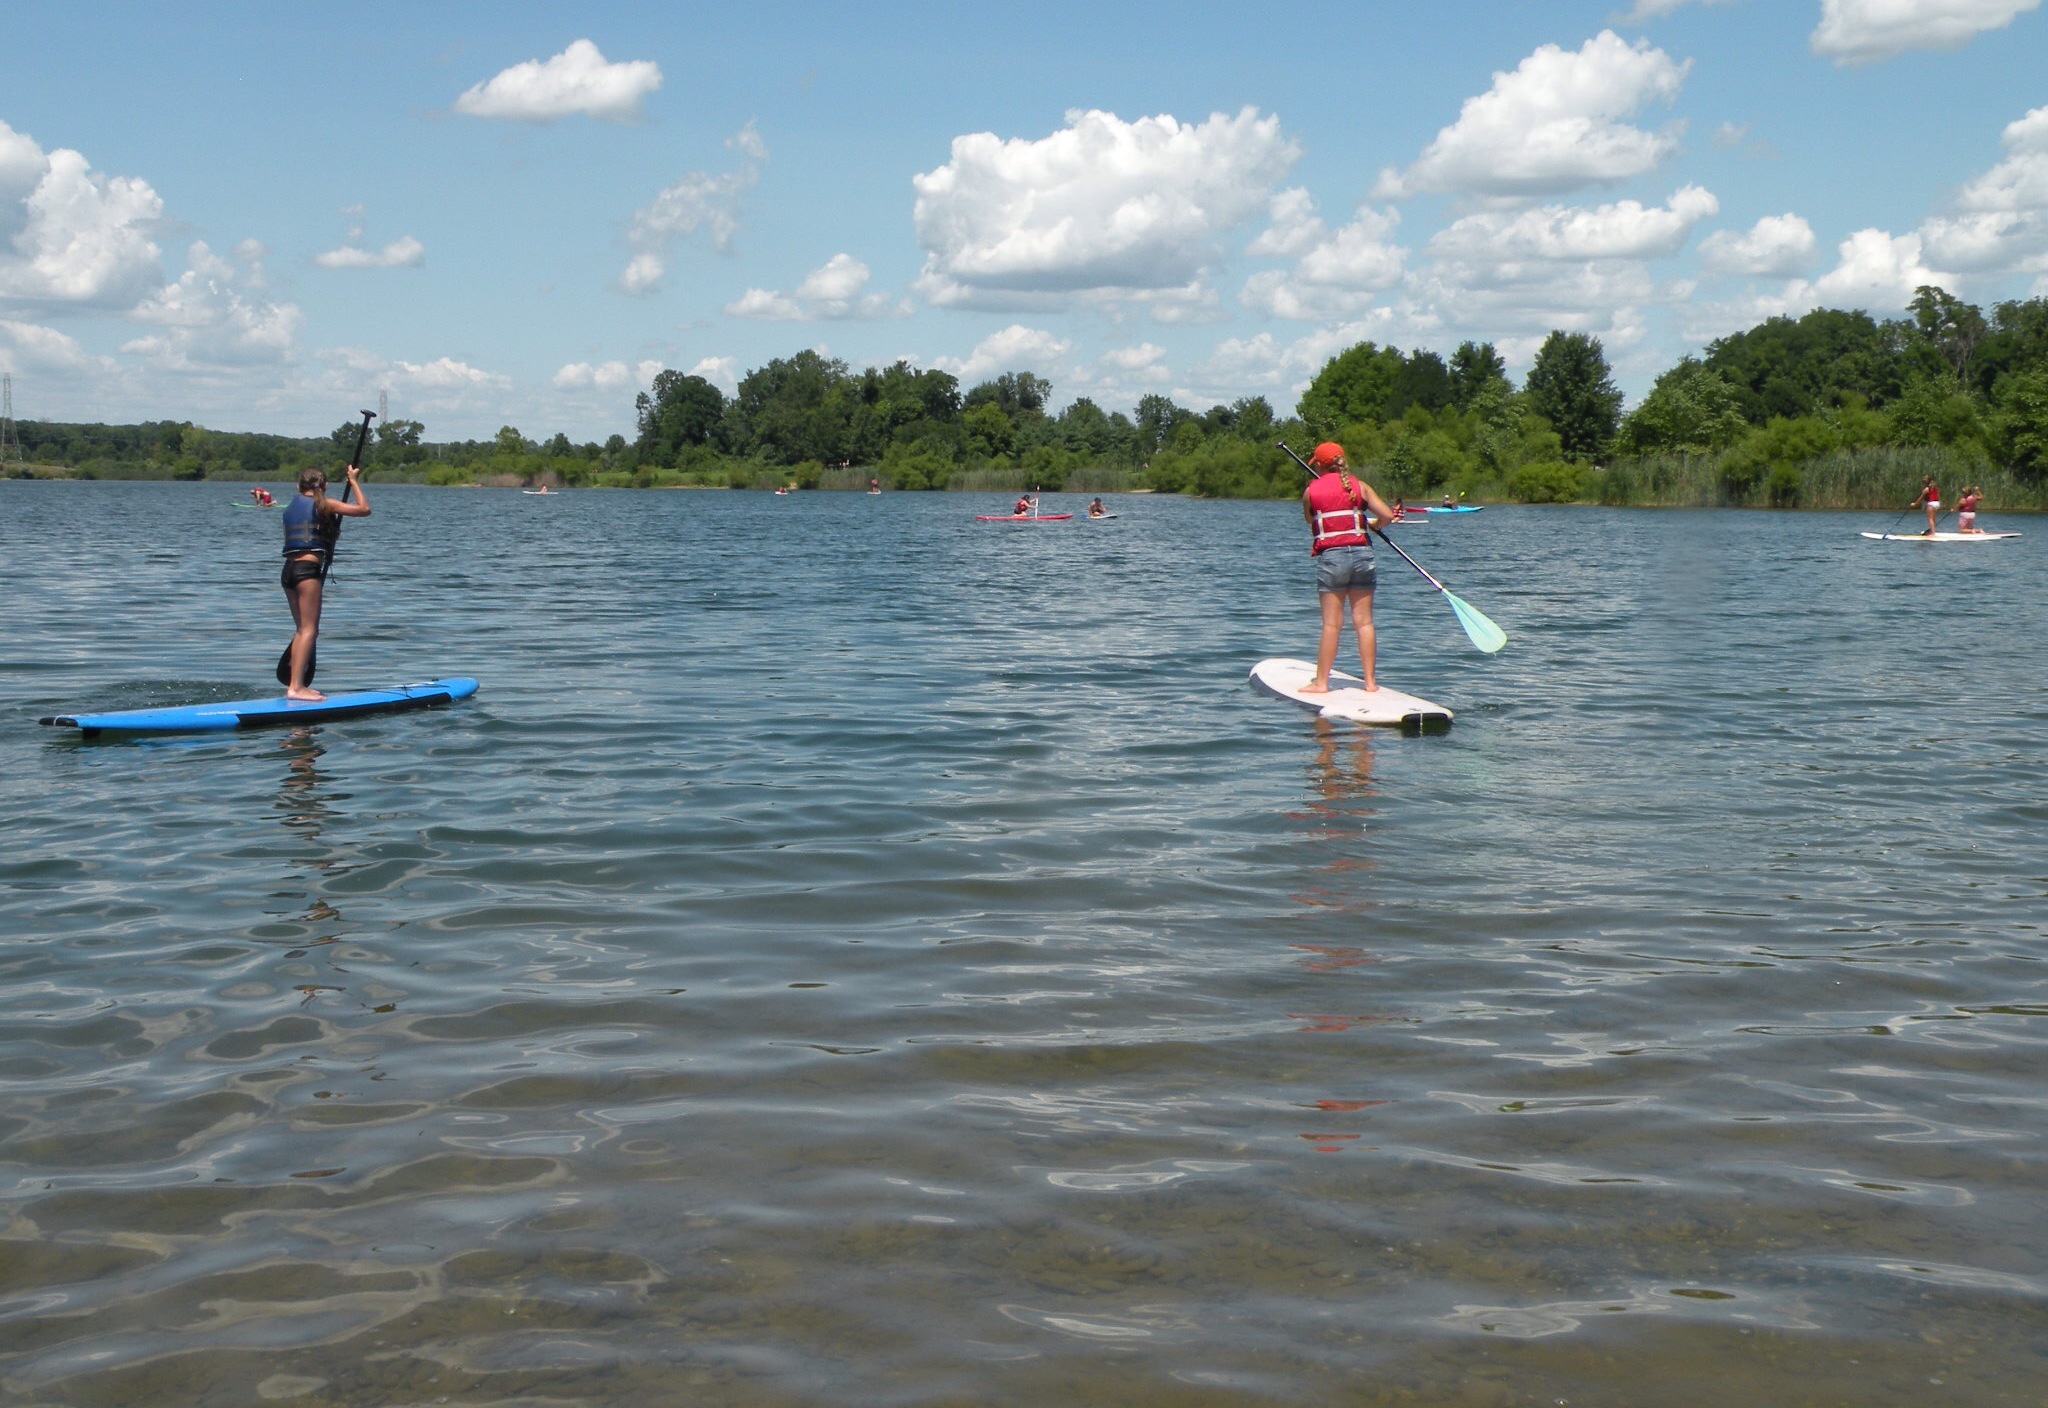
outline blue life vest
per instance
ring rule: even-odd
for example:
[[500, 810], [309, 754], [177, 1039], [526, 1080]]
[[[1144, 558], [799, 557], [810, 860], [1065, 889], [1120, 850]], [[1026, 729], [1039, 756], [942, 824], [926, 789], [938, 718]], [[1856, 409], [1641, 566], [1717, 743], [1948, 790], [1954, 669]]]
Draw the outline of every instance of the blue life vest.
[[324, 558], [331, 553], [332, 544], [321, 528], [317, 498], [303, 493], [294, 497], [285, 507], [281, 515], [284, 533], [283, 553], [288, 556], [309, 552], [319, 552]]

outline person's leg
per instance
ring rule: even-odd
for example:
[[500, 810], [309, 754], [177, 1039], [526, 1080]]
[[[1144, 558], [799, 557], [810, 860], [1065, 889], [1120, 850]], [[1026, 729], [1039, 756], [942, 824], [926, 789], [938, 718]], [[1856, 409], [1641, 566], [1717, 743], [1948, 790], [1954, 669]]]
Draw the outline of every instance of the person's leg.
[[312, 700], [324, 699], [325, 695], [313, 689], [304, 681], [318, 631], [323, 583], [318, 576], [297, 580], [287, 591], [294, 622], [294, 632], [290, 649], [290, 684], [286, 691], [286, 698]]
[[1353, 625], [1357, 635], [1361, 657], [1363, 686], [1366, 691], [1376, 691], [1376, 635], [1373, 617], [1373, 591], [1369, 590], [1346, 592]]
[[1334, 665], [1342, 633], [1343, 595], [1333, 591], [1319, 591], [1321, 625], [1314, 677], [1301, 691], [1311, 693], [1326, 692], [1329, 688], [1329, 674]]

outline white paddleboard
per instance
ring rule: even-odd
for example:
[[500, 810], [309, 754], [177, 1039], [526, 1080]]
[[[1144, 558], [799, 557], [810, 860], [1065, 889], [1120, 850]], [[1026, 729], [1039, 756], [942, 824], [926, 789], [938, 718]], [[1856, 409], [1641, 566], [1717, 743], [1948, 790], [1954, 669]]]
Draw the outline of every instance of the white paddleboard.
[[2017, 532], [1992, 532], [1964, 533], [1948, 531], [1930, 534], [1924, 533], [1882, 533], [1865, 531], [1859, 535], [1865, 539], [1905, 542], [1974, 542], [2016, 538], [2022, 535]]
[[1316, 711], [1321, 717], [1371, 726], [1399, 727], [1413, 732], [1440, 731], [1450, 727], [1453, 713], [1439, 704], [1383, 686], [1368, 693], [1360, 678], [1333, 670], [1328, 680], [1332, 687], [1328, 693], [1303, 693], [1301, 688], [1315, 676], [1311, 661], [1288, 658], [1272, 658], [1260, 661], [1250, 672], [1250, 683], [1259, 690]]

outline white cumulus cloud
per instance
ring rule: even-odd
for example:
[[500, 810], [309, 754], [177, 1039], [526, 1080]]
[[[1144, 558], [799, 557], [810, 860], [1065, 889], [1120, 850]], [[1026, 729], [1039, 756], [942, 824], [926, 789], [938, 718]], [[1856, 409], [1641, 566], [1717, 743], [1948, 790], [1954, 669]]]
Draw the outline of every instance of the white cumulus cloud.
[[1061, 303], [1081, 294], [1140, 294], [1191, 288], [1218, 260], [1221, 234], [1257, 215], [1299, 156], [1300, 148], [1280, 131], [1278, 119], [1247, 107], [1234, 115], [1214, 114], [1201, 123], [1184, 123], [1166, 114], [1129, 121], [1103, 110], [1069, 111], [1066, 128], [1041, 139], [1003, 139], [987, 131], [955, 137], [947, 164], [915, 176], [914, 229], [927, 257], [917, 288], [936, 304], [987, 307]]
[[662, 86], [660, 67], [651, 61], [608, 63], [593, 41], [578, 38], [561, 53], [544, 61], [530, 60], [510, 67], [465, 91], [454, 101], [454, 111], [473, 116], [535, 122], [544, 122], [579, 113], [618, 123], [640, 118], [642, 100]]
[[73, 338], [52, 328], [17, 320], [0, 319], [0, 369], [15, 373], [34, 371], [76, 375], [113, 373], [113, 359], [90, 354]]
[[[559, 389], [613, 391], [636, 385], [636, 373], [623, 360], [611, 360], [596, 364], [581, 362], [565, 364], [550, 377], [550, 384]], [[651, 376], [638, 378], [642, 384], [651, 380]], [[642, 366], [655, 365], [658, 371], [658, 364], [643, 362]]]
[[2007, 158], [1963, 187], [1957, 202], [1962, 209], [1974, 211], [2020, 211], [2048, 209], [2048, 106], [2042, 106], [2009, 124], [2001, 135]]
[[985, 337], [965, 358], [933, 358], [934, 367], [953, 373], [964, 382], [977, 382], [1005, 372], [1026, 371], [1048, 376], [1062, 369], [1072, 346], [1071, 341], [1044, 330], [1013, 324]]
[[1810, 40], [1813, 51], [1843, 64], [1857, 64], [1888, 58], [1910, 50], [1958, 47], [1983, 32], [2009, 25], [2016, 16], [2037, 9], [2042, 0], [1822, 0], [1822, 17]]
[[673, 244], [703, 231], [716, 251], [728, 251], [739, 227], [739, 199], [756, 184], [768, 151], [751, 121], [725, 145], [741, 157], [738, 169], [718, 175], [692, 171], [658, 193], [652, 203], [633, 214], [626, 234], [634, 253], [620, 279], [621, 288], [632, 294], [647, 294], [659, 289]]
[[1920, 228], [1928, 255], [1947, 266], [1971, 272], [2041, 271], [2040, 257], [2048, 251], [2048, 106], [2043, 106], [2010, 123], [2002, 132], [2005, 159], [1965, 184], [1954, 201], [1958, 214], [1929, 217]]
[[724, 308], [732, 316], [771, 320], [849, 319], [897, 316], [910, 312], [908, 305], [883, 293], [863, 293], [871, 273], [867, 265], [843, 251], [809, 274], [792, 293], [751, 288]]
[[1717, 230], [1706, 237], [1701, 247], [1703, 269], [1713, 274], [1766, 275], [1792, 275], [1806, 265], [1816, 247], [1815, 233], [1805, 219], [1790, 212], [1761, 218], [1747, 231]]
[[1690, 66], [1641, 41], [1632, 44], [1605, 30], [1572, 53], [1552, 44], [1539, 47], [1511, 73], [1496, 73], [1490, 91], [1465, 100], [1457, 122], [1443, 129], [1405, 172], [1383, 171], [1375, 195], [1394, 199], [1419, 191], [1462, 191], [1508, 198], [1557, 194], [1589, 185], [1614, 182], [1650, 171], [1678, 149], [1675, 132], [1653, 133], [1625, 122], [1649, 102], [1674, 100]]
[[0, 300], [122, 308], [147, 294], [161, 279], [160, 251], [151, 235], [163, 216], [162, 201], [148, 183], [138, 178], [103, 176], [93, 171], [83, 154], [64, 147], [45, 152], [33, 139], [0, 121]]
[[1664, 257], [1676, 252], [1699, 221], [1718, 212], [1719, 205], [1712, 193], [1696, 185], [1686, 185], [1674, 193], [1665, 207], [1647, 207], [1632, 199], [1594, 207], [1547, 205], [1517, 212], [1486, 211], [1462, 217], [1430, 239], [1429, 250], [1437, 256], [1471, 261], [1512, 262], [1531, 260], [1567, 261]]
[[204, 242], [195, 242], [188, 251], [187, 270], [175, 283], [161, 287], [131, 310], [131, 318], [161, 330], [123, 343], [122, 350], [148, 358], [167, 369], [181, 371], [283, 364], [295, 360], [295, 340], [306, 319], [295, 305], [263, 299], [262, 246], [247, 240], [236, 251], [240, 266], [215, 254]]
[[1105, 365], [1127, 374], [1139, 372], [1156, 367], [1166, 357], [1166, 349], [1158, 344], [1145, 342], [1128, 346], [1110, 349], [1101, 354], [1098, 360]]
[[1918, 234], [1894, 236], [1876, 228], [1857, 231], [1838, 245], [1838, 265], [1810, 285], [1819, 306], [1854, 307], [1890, 312], [1903, 308], [1922, 284], [1953, 288], [1954, 276], [1931, 268], [1924, 264], [1922, 242]]
[[[1292, 269], [1259, 271], [1249, 278], [1240, 297], [1245, 305], [1278, 317], [1312, 321], [1356, 316], [1371, 306], [1376, 294], [1401, 282], [1407, 251], [1391, 238], [1400, 220], [1397, 212], [1362, 206], [1351, 221], [1333, 231], [1324, 230], [1319, 219], [1301, 218], [1299, 226], [1316, 231], [1315, 239], [1300, 248]], [[1272, 249], [1281, 245], [1262, 236], [1260, 242]], [[1306, 208], [1297, 208], [1295, 215], [1306, 217]], [[1281, 228], [1276, 210], [1276, 224], [1267, 234]]]
[[391, 242], [379, 250], [369, 250], [356, 245], [347, 245], [315, 255], [312, 262], [322, 267], [342, 269], [418, 267], [424, 263], [424, 245], [409, 234]]
[[[738, 383], [738, 359], [732, 356], [708, 356], [701, 359], [689, 369], [689, 374], [701, 377], [719, 387], [728, 395], [735, 394]], [[651, 374], [643, 378], [651, 386], [652, 380]]]

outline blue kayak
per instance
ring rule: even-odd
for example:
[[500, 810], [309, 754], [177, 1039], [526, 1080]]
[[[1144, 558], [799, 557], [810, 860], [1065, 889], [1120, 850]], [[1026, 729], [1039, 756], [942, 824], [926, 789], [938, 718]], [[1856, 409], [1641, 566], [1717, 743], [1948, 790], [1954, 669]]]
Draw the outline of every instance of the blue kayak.
[[1421, 508], [1409, 508], [1405, 512], [1425, 512], [1433, 514], [1468, 513], [1483, 511], [1484, 505], [1458, 505], [1456, 506], [1429, 506]]
[[365, 715], [442, 706], [472, 696], [479, 687], [475, 678], [453, 677], [382, 689], [332, 694], [322, 701], [298, 701], [280, 697], [89, 714], [42, 717], [41, 725], [78, 728], [89, 736], [105, 731], [130, 732], [194, 732], [270, 726], [304, 725]]

